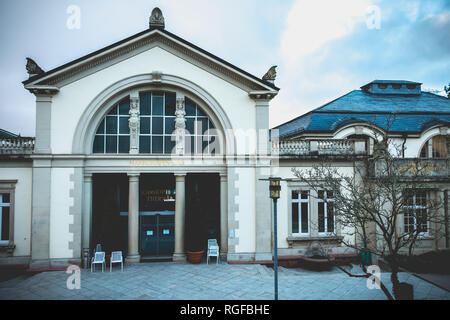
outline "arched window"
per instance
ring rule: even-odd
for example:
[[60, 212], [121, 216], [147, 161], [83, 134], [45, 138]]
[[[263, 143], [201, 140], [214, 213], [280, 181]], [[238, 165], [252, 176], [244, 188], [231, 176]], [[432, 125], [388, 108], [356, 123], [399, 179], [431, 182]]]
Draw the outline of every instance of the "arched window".
[[[175, 120], [176, 94], [173, 92], [164, 92], [152, 91], [152, 92], [140, 92], [140, 123], [139, 146], [139, 153], [156, 153], [171, 154], [174, 150], [175, 142], [172, 136], [175, 129]], [[217, 151], [211, 147], [212, 142], [217, 141], [217, 133], [214, 132], [215, 127], [209, 118], [196, 103], [186, 97], [185, 102], [186, 121], [185, 154], [192, 154], [209, 153], [213, 154]]]
[[139, 153], [163, 153], [170, 154], [176, 143], [170, 139], [174, 130], [176, 95], [174, 92], [140, 92], [140, 122], [139, 145]]
[[[175, 125], [176, 93], [167, 91], [144, 91], [139, 93], [139, 130], [138, 134], [139, 146], [139, 153], [150, 154], [172, 154], [175, 150]], [[93, 153], [130, 153], [130, 134], [129, 123], [130, 101], [128, 97], [112, 107], [108, 114], [101, 120], [94, 138]], [[185, 96], [185, 139], [184, 154], [215, 154], [219, 152], [219, 136], [212, 121], [197, 103]]]
[[205, 153], [214, 154], [219, 151], [218, 148], [213, 148], [214, 143], [218, 147], [217, 143], [219, 142], [217, 132], [212, 122], [197, 104], [188, 98], [185, 98], [186, 124], [186, 130], [190, 133], [186, 137], [186, 144], [185, 148], [188, 153], [195, 154]]
[[106, 116], [101, 120], [94, 139], [93, 152], [96, 153], [129, 153], [130, 143], [130, 136], [128, 120], [129, 118], [130, 103], [128, 98], [123, 100], [114, 106]]
[[437, 135], [428, 140], [424, 145], [421, 151], [420, 156], [420, 157], [433, 158], [447, 158], [448, 156], [447, 136], [443, 135]]

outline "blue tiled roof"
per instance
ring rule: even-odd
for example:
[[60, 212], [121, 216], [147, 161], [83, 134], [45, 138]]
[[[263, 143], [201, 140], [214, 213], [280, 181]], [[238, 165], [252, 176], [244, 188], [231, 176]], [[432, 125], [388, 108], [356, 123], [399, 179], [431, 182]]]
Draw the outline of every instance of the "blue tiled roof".
[[427, 92], [423, 92], [419, 95], [372, 94], [361, 90], [354, 90], [345, 95], [322, 106], [304, 115], [290, 121], [275, 128], [279, 130], [280, 137], [284, 137], [306, 132], [312, 133], [317, 132], [333, 132], [345, 125], [354, 122], [368, 122], [373, 123], [385, 130], [388, 129], [392, 132], [405, 133], [416, 133], [421, 132], [434, 125], [441, 123], [450, 123], [450, 99]]
[[19, 137], [19, 136], [6, 130], [2, 129], [0, 129], [0, 138], [12, 138]]

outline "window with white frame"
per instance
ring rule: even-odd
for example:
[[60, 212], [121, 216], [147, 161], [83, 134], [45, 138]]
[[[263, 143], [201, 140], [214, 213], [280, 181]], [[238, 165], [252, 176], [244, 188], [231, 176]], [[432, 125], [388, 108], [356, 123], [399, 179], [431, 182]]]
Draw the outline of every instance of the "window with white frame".
[[335, 227], [334, 204], [334, 199], [333, 192], [329, 191], [319, 190], [317, 199], [318, 209], [318, 232], [321, 234], [327, 234], [335, 232]]
[[404, 208], [404, 233], [415, 233], [428, 234], [427, 204], [427, 192], [422, 190], [421, 191], [409, 192], [406, 196], [406, 205]]
[[128, 121], [129, 119], [130, 102], [128, 98], [115, 105], [101, 121], [97, 130], [94, 141], [93, 148], [93, 153], [129, 153], [130, 143], [130, 134]]
[[11, 200], [10, 193], [0, 193], [0, 244], [8, 244], [10, 240], [10, 218], [11, 220], [10, 211], [10, 205], [11, 207], [10, 200]]
[[309, 234], [309, 191], [301, 190], [293, 190], [292, 193], [292, 235], [304, 235]]

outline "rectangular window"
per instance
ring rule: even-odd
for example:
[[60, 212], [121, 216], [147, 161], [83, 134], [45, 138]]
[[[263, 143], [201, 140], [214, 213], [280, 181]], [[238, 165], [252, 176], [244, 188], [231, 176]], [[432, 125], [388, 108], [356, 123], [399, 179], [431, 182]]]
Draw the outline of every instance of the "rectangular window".
[[165, 115], [168, 116], [173, 116], [175, 115], [176, 103], [176, 94], [171, 92], [166, 92], [165, 95]]
[[106, 134], [117, 134], [117, 117], [107, 116], [106, 119]]
[[10, 238], [10, 194], [8, 193], [1, 193], [0, 196], [0, 244], [4, 244], [9, 242]]
[[292, 190], [292, 235], [304, 235], [309, 233], [309, 191]]
[[148, 93], [140, 93], [140, 115], [151, 115], [151, 102], [152, 94], [147, 92]]
[[163, 153], [163, 136], [152, 136], [152, 153]]
[[447, 157], [446, 146], [446, 136], [440, 135], [441, 136], [436, 136], [432, 138], [432, 157], [435, 158], [445, 158]]
[[139, 153], [150, 153], [151, 141], [150, 136], [140, 136], [139, 139]]
[[427, 195], [426, 191], [418, 191], [414, 192], [410, 192], [406, 197], [406, 205], [404, 208], [404, 229], [405, 233], [416, 233], [416, 232], [424, 234], [428, 233], [427, 208]]
[[152, 98], [152, 115], [163, 115], [164, 97], [164, 95], [158, 95], [154, 94]]
[[333, 200], [333, 193], [330, 191], [326, 191], [320, 190], [322, 191], [318, 191], [318, 232], [323, 234], [326, 233], [335, 233], [335, 224]]
[[129, 117], [119, 117], [119, 134], [128, 134], [130, 133], [129, 128], [129, 122], [128, 124]]
[[163, 134], [163, 118], [161, 117], [153, 117], [152, 120], [152, 134]]
[[94, 141], [93, 152], [96, 153], [104, 153], [104, 135], [96, 135]]

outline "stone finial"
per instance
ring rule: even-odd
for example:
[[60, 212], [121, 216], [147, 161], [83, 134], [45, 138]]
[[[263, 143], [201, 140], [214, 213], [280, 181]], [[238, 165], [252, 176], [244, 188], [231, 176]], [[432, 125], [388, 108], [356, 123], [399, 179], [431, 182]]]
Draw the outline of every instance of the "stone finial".
[[150, 29], [161, 28], [159, 29], [164, 29], [165, 27], [165, 21], [162, 12], [159, 8], [155, 7], [152, 11], [149, 24]]
[[272, 83], [274, 83], [274, 82], [276, 78], [276, 70], [277, 66], [272, 66], [262, 78], [264, 80], [268, 81]]
[[26, 69], [29, 76], [30, 77], [40, 74], [45, 73], [33, 59], [27, 57], [26, 59], [27, 59]]

